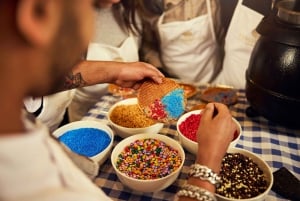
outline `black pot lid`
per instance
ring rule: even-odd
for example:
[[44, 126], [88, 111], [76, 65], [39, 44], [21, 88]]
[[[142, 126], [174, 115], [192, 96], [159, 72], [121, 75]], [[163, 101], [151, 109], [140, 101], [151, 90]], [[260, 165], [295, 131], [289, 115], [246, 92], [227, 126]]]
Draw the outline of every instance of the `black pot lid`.
[[258, 33], [269, 38], [271, 40], [281, 43], [293, 46], [300, 46], [300, 0], [284, 0], [277, 3], [276, 6], [277, 12], [271, 12], [268, 16], [264, 17], [256, 29]]

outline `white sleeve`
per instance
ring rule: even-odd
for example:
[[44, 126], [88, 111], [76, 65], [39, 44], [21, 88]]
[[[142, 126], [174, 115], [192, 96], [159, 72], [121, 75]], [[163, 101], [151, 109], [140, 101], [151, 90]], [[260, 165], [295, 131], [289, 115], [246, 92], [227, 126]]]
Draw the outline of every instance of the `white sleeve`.
[[23, 102], [24, 102], [25, 109], [29, 112], [32, 113], [36, 112], [41, 106], [42, 104], [42, 98], [26, 97], [28, 98], [25, 98]]

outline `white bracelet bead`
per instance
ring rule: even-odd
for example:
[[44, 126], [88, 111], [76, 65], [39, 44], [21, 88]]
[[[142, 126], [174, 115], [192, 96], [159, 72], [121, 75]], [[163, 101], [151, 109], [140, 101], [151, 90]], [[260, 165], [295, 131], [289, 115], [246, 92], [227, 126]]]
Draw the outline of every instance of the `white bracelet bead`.
[[205, 166], [198, 164], [194, 164], [192, 165], [191, 166], [188, 175], [191, 177], [199, 178], [199, 179], [208, 181], [214, 185], [219, 185], [221, 182], [221, 177], [219, 176], [215, 173], [209, 168], [206, 166]]
[[183, 196], [195, 199], [199, 201], [217, 201], [215, 197], [212, 193], [205, 189], [201, 188], [200, 187], [188, 184], [185, 184], [180, 191], [178, 191], [176, 195], [179, 197]]

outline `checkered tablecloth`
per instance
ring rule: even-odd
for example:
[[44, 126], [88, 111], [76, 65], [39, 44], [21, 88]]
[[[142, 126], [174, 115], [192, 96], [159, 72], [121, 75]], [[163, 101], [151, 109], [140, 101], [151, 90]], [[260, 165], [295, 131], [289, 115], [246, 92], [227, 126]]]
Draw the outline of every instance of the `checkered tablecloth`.
[[[233, 116], [240, 122], [242, 129], [242, 135], [236, 147], [247, 149], [246, 150], [254, 152], [267, 162], [271, 168], [273, 172], [283, 166], [290, 170], [294, 175], [300, 179], [300, 130], [294, 130], [279, 126], [261, 117], [250, 118], [246, 116], [245, 112], [249, 105], [246, 99], [244, 90], [240, 90], [238, 93], [238, 103], [230, 107]], [[153, 193], [143, 193], [132, 190], [122, 185], [122, 184], [118, 179], [111, 165], [110, 158], [102, 165], [98, 176], [94, 182], [108, 195], [114, 200], [154, 201], [171, 200], [173, 199], [175, 194], [186, 179], [189, 166], [195, 161], [195, 156], [186, 151], [186, 161], [179, 177], [172, 185], [165, 190]], [[110, 95], [106, 95], [88, 112], [84, 119], [99, 120], [105, 120], [107, 112], [112, 105], [113, 104], [122, 98]], [[170, 125], [165, 125], [160, 133], [167, 135], [176, 139], [176, 127], [175, 123]], [[197, 94], [188, 100], [187, 109], [201, 102]], [[286, 200], [279, 195], [272, 191], [271, 191], [265, 200]], [[114, 144], [118, 143], [122, 139], [116, 136]]]

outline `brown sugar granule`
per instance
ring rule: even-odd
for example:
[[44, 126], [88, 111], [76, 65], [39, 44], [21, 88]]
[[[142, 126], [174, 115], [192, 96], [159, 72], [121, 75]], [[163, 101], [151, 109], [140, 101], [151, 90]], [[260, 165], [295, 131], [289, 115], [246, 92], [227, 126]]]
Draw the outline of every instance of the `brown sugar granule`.
[[138, 105], [139, 104], [135, 104], [131, 105], [120, 105], [115, 107], [110, 115], [110, 119], [116, 124], [124, 127], [131, 128], [140, 128], [147, 127], [156, 123], [155, 121], [147, 117], [141, 110]]
[[228, 198], [238, 199], [242, 199], [251, 198], [256, 196], [264, 192], [267, 188], [267, 182], [263, 173], [263, 172], [253, 160], [246, 156], [240, 153], [227, 153], [223, 159], [220, 174], [222, 181], [221, 186], [217, 188], [216, 193]]

